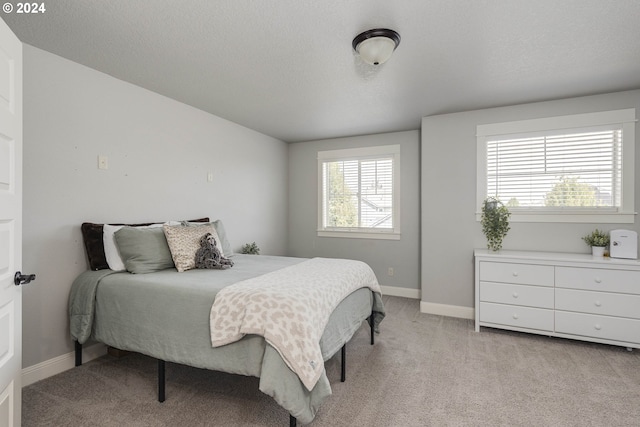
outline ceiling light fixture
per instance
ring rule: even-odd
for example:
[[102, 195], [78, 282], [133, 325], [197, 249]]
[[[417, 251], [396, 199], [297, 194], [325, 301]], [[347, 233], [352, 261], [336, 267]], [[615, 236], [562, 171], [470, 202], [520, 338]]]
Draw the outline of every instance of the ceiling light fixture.
[[373, 29], [361, 33], [354, 38], [352, 44], [353, 48], [366, 63], [373, 65], [380, 65], [387, 61], [400, 43], [400, 35], [395, 31], [388, 29]]

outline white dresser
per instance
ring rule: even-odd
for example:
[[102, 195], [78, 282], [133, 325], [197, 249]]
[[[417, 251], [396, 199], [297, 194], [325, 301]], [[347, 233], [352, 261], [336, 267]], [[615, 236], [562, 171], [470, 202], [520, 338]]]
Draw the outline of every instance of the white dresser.
[[475, 328], [478, 332], [484, 326], [617, 345], [633, 348], [640, 348], [640, 263], [636, 260], [626, 260], [607, 258], [596, 258], [589, 254], [581, 254], [511, 251], [493, 252], [479, 248], [475, 252]]

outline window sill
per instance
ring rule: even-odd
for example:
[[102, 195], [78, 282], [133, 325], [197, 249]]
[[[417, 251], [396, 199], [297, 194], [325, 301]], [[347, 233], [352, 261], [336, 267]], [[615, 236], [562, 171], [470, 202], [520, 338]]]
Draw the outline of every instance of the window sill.
[[[512, 212], [509, 221], [514, 223], [521, 222], [554, 223], [589, 223], [634, 224], [637, 213], [623, 213], [595, 214], [591, 213], [579, 214], [573, 213], [569, 214], [549, 213], [516, 213]], [[481, 221], [481, 213], [476, 212], [476, 221]]]
[[385, 233], [350, 231], [331, 231], [317, 230], [317, 237], [347, 238], [364, 239], [394, 240], [400, 240], [400, 233], [392, 232], [385, 232]]

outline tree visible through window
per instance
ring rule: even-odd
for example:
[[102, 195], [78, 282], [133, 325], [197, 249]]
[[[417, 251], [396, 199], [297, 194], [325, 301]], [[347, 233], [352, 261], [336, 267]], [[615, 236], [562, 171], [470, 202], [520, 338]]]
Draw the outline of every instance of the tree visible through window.
[[329, 181], [328, 198], [329, 205], [327, 222], [330, 227], [358, 227], [357, 201], [356, 196], [346, 182], [344, 175], [344, 166], [343, 162], [332, 162], [326, 164], [327, 172]]
[[592, 185], [579, 181], [579, 177], [565, 177], [563, 176], [545, 196], [545, 206], [555, 207], [566, 206], [572, 207], [583, 206], [602, 206], [605, 204], [595, 196], [598, 188]]

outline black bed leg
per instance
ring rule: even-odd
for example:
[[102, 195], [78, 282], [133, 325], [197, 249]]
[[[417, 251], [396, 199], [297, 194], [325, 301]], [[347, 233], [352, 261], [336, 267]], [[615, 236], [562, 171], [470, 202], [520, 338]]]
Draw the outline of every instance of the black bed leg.
[[296, 427], [297, 423], [297, 422], [296, 418], [291, 415], [290, 416], [290, 427]]
[[82, 344], [79, 343], [79, 341], [74, 341], [75, 357], [75, 366], [77, 367], [82, 365]]
[[346, 380], [346, 343], [342, 346], [341, 353], [341, 382], [345, 382]]
[[374, 345], [374, 328], [375, 330], [374, 321], [374, 314], [373, 311], [370, 317], [370, 325], [371, 339], [370, 344], [373, 345]]
[[165, 402], [165, 361], [161, 360], [158, 360], [158, 402]]

